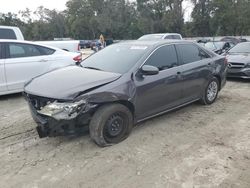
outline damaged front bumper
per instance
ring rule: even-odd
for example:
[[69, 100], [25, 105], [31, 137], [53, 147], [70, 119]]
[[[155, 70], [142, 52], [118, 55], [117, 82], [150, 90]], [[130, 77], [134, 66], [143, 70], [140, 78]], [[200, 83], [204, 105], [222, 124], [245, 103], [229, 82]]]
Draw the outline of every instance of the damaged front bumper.
[[57, 103], [56, 100], [30, 95], [25, 93], [24, 95], [29, 104], [29, 107], [33, 118], [37, 125], [36, 129], [40, 138], [46, 137], [50, 137], [66, 135], [72, 135], [79, 134], [87, 130], [89, 122], [90, 121], [96, 107], [96, 105], [85, 104], [79, 108], [77, 107], [78, 111], [74, 112], [58, 110], [53, 112], [47, 109], [48, 105], [53, 105]]

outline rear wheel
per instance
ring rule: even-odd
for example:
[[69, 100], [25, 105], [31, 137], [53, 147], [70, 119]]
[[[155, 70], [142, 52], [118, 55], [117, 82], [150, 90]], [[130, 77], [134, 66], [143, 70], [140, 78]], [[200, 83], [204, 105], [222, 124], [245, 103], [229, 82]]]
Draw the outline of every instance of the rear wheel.
[[123, 105], [119, 104], [109, 104], [101, 107], [97, 110], [93, 116], [89, 126], [90, 134], [91, 139], [98, 145], [102, 147], [112, 145], [118, 143], [122, 141], [128, 137], [132, 129], [133, 125], [133, 118], [131, 113], [129, 109]]
[[215, 77], [213, 77], [209, 82], [204, 93], [202, 98], [201, 101], [203, 104], [208, 105], [212, 104], [216, 99], [218, 95], [219, 89], [219, 82], [217, 78]]

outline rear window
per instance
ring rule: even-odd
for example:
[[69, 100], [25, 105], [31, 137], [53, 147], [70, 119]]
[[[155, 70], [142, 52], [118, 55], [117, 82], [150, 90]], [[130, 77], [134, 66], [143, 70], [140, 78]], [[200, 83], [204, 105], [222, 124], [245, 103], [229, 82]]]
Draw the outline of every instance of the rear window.
[[15, 33], [12, 29], [0, 29], [0, 39], [17, 39]]
[[172, 38], [175, 39], [180, 39], [182, 38], [178, 35], [172, 35]]
[[163, 39], [161, 38], [165, 35], [161, 34], [153, 34], [151, 35], [145, 35], [139, 38], [138, 40], [150, 40]]
[[164, 38], [167, 39], [181, 39], [179, 35], [168, 35]]

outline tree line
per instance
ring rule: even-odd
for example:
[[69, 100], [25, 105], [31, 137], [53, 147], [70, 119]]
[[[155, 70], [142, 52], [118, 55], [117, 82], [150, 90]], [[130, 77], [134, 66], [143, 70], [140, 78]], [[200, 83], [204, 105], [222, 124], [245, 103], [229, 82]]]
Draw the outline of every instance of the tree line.
[[[59, 38], [68, 37], [76, 39], [97, 39], [101, 33], [108, 38], [119, 39], [135, 39], [146, 33], [175, 32], [180, 33], [185, 37], [192, 37], [196, 36], [200, 37], [234, 35], [250, 35], [250, 0], [132, 0], [69, 0], [66, 5], [66, 10], [62, 11], [50, 10], [41, 6], [34, 12], [28, 9], [23, 10], [16, 14], [10, 12], [6, 14], [0, 12], [0, 25], [17, 26], [21, 29], [24, 35], [27, 40], [51, 40], [54, 38]], [[185, 11], [183, 5], [183, 1], [187, 1], [194, 6], [192, 11], [190, 21], [184, 22], [184, 15]]]

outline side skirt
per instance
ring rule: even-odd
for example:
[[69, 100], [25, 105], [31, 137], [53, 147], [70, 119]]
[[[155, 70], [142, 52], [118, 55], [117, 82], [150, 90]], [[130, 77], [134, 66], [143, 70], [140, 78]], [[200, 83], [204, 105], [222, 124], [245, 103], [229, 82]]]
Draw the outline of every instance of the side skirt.
[[146, 120], [150, 119], [154, 117], [159, 116], [166, 113], [177, 109], [188, 105], [195, 102], [200, 100], [200, 98], [198, 99], [196, 99], [186, 103], [180, 105], [172, 108], [170, 109], [168, 109], [159, 113], [152, 115], [142, 119], [139, 120], [135, 123], [139, 123]]

